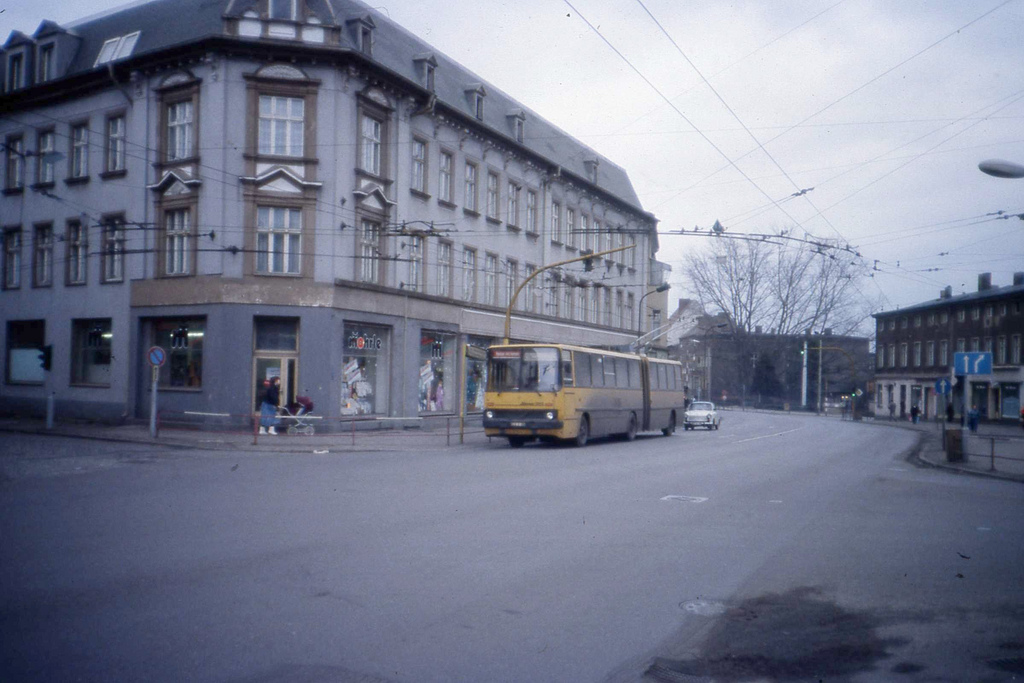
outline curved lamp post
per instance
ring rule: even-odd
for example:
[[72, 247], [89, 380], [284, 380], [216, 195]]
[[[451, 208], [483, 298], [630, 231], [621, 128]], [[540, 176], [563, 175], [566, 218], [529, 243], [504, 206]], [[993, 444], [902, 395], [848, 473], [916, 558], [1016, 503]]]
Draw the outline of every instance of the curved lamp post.
[[645, 298], [654, 293], [661, 293], [666, 291], [670, 288], [670, 284], [666, 283], [663, 283], [653, 290], [647, 292], [640, 298], [638, 316], [638, 342], [642, 334], [643, 306], [643, 302]]

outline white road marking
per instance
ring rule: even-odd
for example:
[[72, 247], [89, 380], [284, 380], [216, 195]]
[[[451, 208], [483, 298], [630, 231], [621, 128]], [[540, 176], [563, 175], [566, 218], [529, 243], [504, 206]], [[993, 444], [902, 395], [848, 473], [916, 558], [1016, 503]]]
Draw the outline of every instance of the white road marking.
[[702, 503], [709, 499], [705, 497], [701, 497], [677, 495], [669, 495], [661, 498], [662, 501], [677, 501], [695, 503]]
[[980, 532], [987, 532], [991, 530], [989, 527], [979, 527], [976, 529]]
[[768, 502], [771, 504], [780, 504], [784, 501], [780, 500], [769, 500]]
[[784, 431], [773, 434], [766, 435], [748, 438], [734, 442], [735, 443], [743, 443], [755, 440], [780, 436], [789, 433], [793, 432], [798, 431], [803, 428], [796, 428]]
[[903, 472], [907, 471], [905, 468], [891, 467], [887, 470], [899, 472]]

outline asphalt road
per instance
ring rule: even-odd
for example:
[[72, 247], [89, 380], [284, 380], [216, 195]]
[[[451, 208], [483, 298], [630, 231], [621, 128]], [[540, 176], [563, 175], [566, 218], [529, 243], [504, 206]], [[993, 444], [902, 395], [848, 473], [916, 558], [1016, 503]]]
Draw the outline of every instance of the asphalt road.
[[788, 416], [729, 413], [720, 431], [643, 437], [632, 443], [604, 441], [580, 449], [543, 446], [468, 448], [315, 455], [202, 452], [7, 434], [0, 437], [0, 681], [223, 681], [257, 683], [332, 681], [921, 681], [1006, 680], [1024, 675], [1024, 486], [919, 467], [906, 460], [917, 434], [889, 427]]

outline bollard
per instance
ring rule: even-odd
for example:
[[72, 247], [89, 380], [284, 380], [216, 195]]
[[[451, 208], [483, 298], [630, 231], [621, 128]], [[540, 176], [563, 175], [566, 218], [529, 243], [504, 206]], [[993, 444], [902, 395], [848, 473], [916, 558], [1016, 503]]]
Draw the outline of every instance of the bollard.
[[258, 413], [253, 413], [253, 441], [252, 445], [258, 445], [258, 437], [260, 422]]
[[995, 458], [995, 438], [990, 436], [990, 446], [991, 444], [990, 455], [991, 459], [990, 464], [990, 471], [995, 471], [995, 466], [994, 462]]
[[47, 396], [46, 401], [46, 430], [53, 430], [54, 420], [54, 392], [50, 392]]
[[446, 418], [446, 424], [447, 432], [446, 445], [449, 446], [451, 445], [451, 417]]

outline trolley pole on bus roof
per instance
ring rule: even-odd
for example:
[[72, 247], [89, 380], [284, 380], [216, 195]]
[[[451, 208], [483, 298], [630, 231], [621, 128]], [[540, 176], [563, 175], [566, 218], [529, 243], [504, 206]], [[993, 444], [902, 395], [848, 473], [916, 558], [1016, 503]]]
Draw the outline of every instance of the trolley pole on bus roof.
[[634, 248], [635, 244], [602, 251], [586, 253], [576, 258], [561, 261], [539, 268], [532, 273], [519, 284], [508, 303], [506, 312], [503, 343], [508, 344], [510, 340], [511, 314], [520, 292], [527, 284], [541, 273], [550, 269], [581, 261], [585, 262], [585, 271], [593, 270], [593, 259], [610, 254]]

